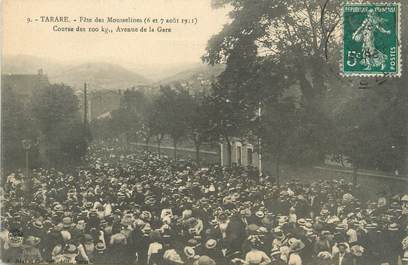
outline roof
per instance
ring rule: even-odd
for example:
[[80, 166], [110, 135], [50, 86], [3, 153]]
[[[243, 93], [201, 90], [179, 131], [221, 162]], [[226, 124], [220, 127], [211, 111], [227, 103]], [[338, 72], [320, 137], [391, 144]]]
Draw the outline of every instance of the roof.
[[49, 85], [49, 81], [47, 75], [39, 74], [2, 74], [1, 80], [3, 89], [11, 89], [18, 95], [32, 97], [33, 91], [45, 86]]

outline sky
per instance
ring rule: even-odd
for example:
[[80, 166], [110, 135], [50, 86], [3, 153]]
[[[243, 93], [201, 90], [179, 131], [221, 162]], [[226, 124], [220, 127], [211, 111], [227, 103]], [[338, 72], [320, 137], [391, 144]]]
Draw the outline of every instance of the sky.
[[[204, 54], [206, 45], [209, 38], [220, 31], [224, 24], [228, 23], [227, 9], [211, 9], [211, 0], [89, 0], [85, 1], [75, 0], [3, 0], [3, 32], [2, 40], [3, 56], [24, 54], [55, 59], [68, 62], [105, 61], [125, 62], [137, 65], [166, 65], [200, 62], [200, 57]], [[54, 24], [61, 28], [67, 26], [75, 28], [79, 25], [87, 28], [91, 26], [99, 28], [108, 25], [114, 30], [119, 26], [140, 28], [144, 24], [124, 24], [102, 23], [78, 24], [79, 16], [95, 19], [95, 17], [105, 18], [109, 16], [120, 18], [132, 17], [137, 18], [197, 18], [197, 25], [173, 24], [171, 33], [120, 33], [116, 32], [108, 34], [100, 32], [63, 32], [53, 31]], [[72, 23], [40, 23], [41, 16], [68, 16]], [[27, 18], [40, 20], [27, 23]]]

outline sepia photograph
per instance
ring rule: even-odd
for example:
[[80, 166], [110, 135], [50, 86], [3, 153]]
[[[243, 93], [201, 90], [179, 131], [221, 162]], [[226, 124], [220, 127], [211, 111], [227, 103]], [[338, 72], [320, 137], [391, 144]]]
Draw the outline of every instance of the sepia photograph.
[[408, 265], [408, 81], [406, 65], [408, 58], [408, 1], [395, 0], [192, 0], [2, 0], [1, 5], [1, 85], [0, 264], [232, 265]]

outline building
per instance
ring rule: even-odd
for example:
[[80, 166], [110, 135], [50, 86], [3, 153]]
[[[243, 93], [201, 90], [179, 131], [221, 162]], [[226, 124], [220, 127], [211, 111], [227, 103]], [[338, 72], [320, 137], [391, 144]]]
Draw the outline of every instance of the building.
[[49, 85], [49, 81], [48, 76], [44, 74], [42, 69], [39, 69], [37, 74], [2, 74], [2, 89], [9, 89], [11, 90], [22, 99], [24, 103], [28, 103], [31, 99], [33, 95], [34, 91], [38, 90]]
[[[252, 166], [260, 169], [260, 161], [259, 154], [254, 150], [256, 149], [254, 145], [248, 142], [239, 139], [235, 138], [231, 141], [231, 163], [242, 166]], [[226, 143], [220, 143], [220, 149], [221, 165], [228, 165], [228, 148]]]
[[119, 109], [120, 105], [121, 93], [119, 89], [119, 91], [113, 90], [102, 90], [98, 91], [92, 91], [88, 96], [89, 105], [88, 103], [89, 117], [87, 118], [91, 121], [100, 117], [104, 117], [109, 116], [109, 113], [114, 110]]

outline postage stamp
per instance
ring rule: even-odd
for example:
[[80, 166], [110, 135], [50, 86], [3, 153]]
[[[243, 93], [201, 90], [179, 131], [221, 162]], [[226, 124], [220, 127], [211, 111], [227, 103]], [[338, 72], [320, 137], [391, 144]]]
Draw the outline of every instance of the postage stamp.
[[400, 3], [386, 3], [364, 2], [362, 3], [345, 3], [343, 7], [343, 43], [342, 74], [345, 76], [401, 76], [400, 27]]

